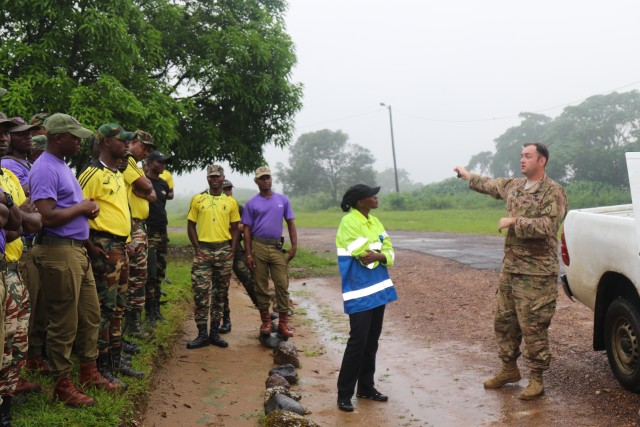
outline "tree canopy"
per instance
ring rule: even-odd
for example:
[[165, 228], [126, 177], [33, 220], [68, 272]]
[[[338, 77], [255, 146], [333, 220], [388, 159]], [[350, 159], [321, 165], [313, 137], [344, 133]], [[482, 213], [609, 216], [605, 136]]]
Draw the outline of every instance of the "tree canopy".
[[495, 140], [496, 151], [493, 155], [486, 152], [479, 153], [472, 157], [469, 166], [473, 169], [484, 172], [490, 169], [492, 176], [518, 176], [520, 153], [524, 143], [537, 141], [545, 143], [549, 148], [551, 156], [546, 170], [550, 177], [566, 184], [581, 181], [605, 183], [617, 187], [628, 187], [628, 181], [625, 157], [625, 151], [640, 151], [640, 92], [634, 91], [593, 96], [576, 106], [566, 107], [558, 117], [554, 118], [532, 113], [521, 113], [522, 121], [518, 126], [510, 128]]
[[335, 131], [325, 129], [316, 132], [306, 133], [300, 136], [295, 143], [291, 146], [288, 167], [278, 163], [278, 181], [282, 183], [285, 192], [293, 196], [324, 192], [328, 192], [335, 204], [338, 200], [338, 194], [344, 191], [350, 186], [359, 183], [374, 185], [376, 176], [373, 166], [375, 159], [369, 150], [359, 145], [348, 143], [348, 135], [339, 130]]
[[42, 0], [19, 2], [0, 0], [0, 86], [10, 89], [0, 105], [7, 114], [28, 117], [40, 111], [69, 113], [94, 130], [105, 122], [119, 122], [128, 130], [140, 128], [152, 133], [160, 149], [175, 154], [172, 169], [178, 172], [196, 169], [215, 161], [226, 161], [237, 171], [248, 172], [263, 163], [263, 147], [268, 144], [284, 147], [291, 140], [294, 114], [301, 108], [301, 85], [289, 81], [296, 60], [293, 44], [284, 27], [285, 0], [246, 1], [242, 0], [207, 1], [203, 0], [76, 0], [65, 2]]

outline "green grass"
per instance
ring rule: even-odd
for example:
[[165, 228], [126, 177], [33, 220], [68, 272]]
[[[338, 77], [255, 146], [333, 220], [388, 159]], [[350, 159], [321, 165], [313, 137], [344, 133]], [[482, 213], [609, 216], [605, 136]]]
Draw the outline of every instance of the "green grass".
[[[460, 233], [496, 235], [498, 220], [505, 215], [505, 211], [502, 207], [464, 210], [458, 209], [413, 211], [394, 211], [376, 210], [372, 212], [382, 223], [387, 230], [401, 230], [434, 231]], [[344, 213], [336, 209], [317, 212], [302, 212], [296, 213], [296, 223], [297, 227], [322, 228], [337, 228]]]
[[290, 262], [290, 276], [296, 278], [309, 277], [330, 276], [338, 274], [337, 260], [334, 253], [329, 254], [324, 252], [320, 253], [316, 251], [311, 251], [304, 248], [298, 248], [295, 258]]
[[[161, 357], [165, 356], [170, 350], [170, 344], [175, 341], [181, 330], [182, 324], [190, 312], [187, 308], [191, 302], [190, 285], [190, 263], [170, 258], [167, 272], [174, 284], [164, 285], [163, 289], [167, 292], [169, 303], [162, 306], [162, 312], [166, 320], [155, 331], [155, 338], [150, 342], [137, 342], [143, 352], [133, 358], [133, 367], [144, 372], [147, 376], [143, 379], [123, 378], [129, 386], [126, 392], [114, 394], [92, 389], [86, 392], [97, 401], [95, 407], [80, 409], [72, 409], [50, 398], [54, 384], [52, 378], [36, 375], [27, 376], [29, 379], [38, 381], [45, 391], [41, 393], [29, 395], [24, 404], [12, 406], [13, 423], [15, 427], [27, 426], [32, 427], [48, 426], [113, 427], [130, 424], [150, 390], [150, 374]], [[77, 385], [77, 367], [71, 377]]]

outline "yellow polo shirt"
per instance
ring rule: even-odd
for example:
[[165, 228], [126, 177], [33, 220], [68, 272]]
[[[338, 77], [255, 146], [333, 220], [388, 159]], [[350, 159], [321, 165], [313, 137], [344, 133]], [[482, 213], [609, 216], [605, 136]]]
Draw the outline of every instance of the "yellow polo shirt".
[[127, 191], [132, 217], [139, 219], [147, 219], [149, 212], [149, 202], [145, 199], [139, 197], [133, 193], [133, 183], [141, 177], [145, 177], [144, 171], [138, 166], [133, 156], [129, 156], [128, 161], [128, 165], [124, 172], [122, 173], [127, 187]]
[[166, 181], [168, 185], [170, 190], [174, 188], [174, 183], [172, 175], [166, 168], [159, 176], [162, 179]]
[[231, 240], [231, 234], [229, 229], [230, 223], [240, 221], [238, 205], [235, 199], [227, 196], [223, 193], [219, 196], [211, 196], [208, 191], [195, 195], [192, 199], [188, 215], [188, 220], [196, 223], [197, 232], [199, 241], [215, 243]]
[[[11, 194], [15, 204], [18, 206], [22, 205], [26, 199], [26, 197], [19, 180], [14, 173], [2, 166], [0, 177], [0, 186], [4, 192]], [[11, 242], [7, 242], [5, 250], [5, 258], [6, 262], [17, 262], [20, 258], [22, 254], [24, 245], [21, 238], [17, 238]]]
[[91, 164], [80, 176], [78, 180], [85, 198], [93, 198], [100, 207], [100, 212], [96, 219], [89, 219], [89, 226], [91, 230], [101, 231], [127, 238], [131, 232], [131, 217], [126, 186], [122, 174], [118, 171], [113, 171], [97, 160]]

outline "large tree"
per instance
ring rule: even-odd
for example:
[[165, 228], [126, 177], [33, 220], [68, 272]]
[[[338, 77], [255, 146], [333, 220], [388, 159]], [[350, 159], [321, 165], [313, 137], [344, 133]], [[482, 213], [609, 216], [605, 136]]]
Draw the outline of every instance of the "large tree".
[[74, 0], [66, 2], [35, 0], [29, 2], [0, 0], [0, 86], [10, 89], [0, 106], [8, 114], [28, 117], [39, 111], [65, 112], [73, 115], [93, 130], [103, 123], [117, 121], [128, 129], [142, 128], [151, 132], [162, 149], [176, 154], [172, 169], [178, 171], [193, 170], [213, 161], [226, 160], [238, 171], [248, 172], [263, 162], [263, 147], [268, 144], [285, 147], [291, 138], [294, 114], [301, 108], [301, 86], [289, 80], [296, 59], [292, 42], [284, 27], [285, 0], [231, 0], [219, 1], [197, 0]]
[[302, 195], [328, 191], [334, 203], [338, 201], [338, 194], [352, 185], [359, 183], [374, 185], [376, 176], [373, 167], [375, 159], [369, 150], [356, 144], [348, 144], [348, 135], [339, 130], [335, 131], [326, 129], [301, 135], [291, 147], [290, 152], [288, 167], [279, 164], [278, 181], [282, 182], [286, 193], [293, 195]]

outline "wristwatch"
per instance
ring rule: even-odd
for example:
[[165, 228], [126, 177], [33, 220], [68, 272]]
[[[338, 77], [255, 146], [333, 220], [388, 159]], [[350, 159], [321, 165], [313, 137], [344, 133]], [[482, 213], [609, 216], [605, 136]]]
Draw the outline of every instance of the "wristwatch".
[[6, 196], [6, 201], [5, 206], [6, 204], [7, 208], [11, 208], [14, 206], [14, 202], [13, 198], [10, 193], [6, 192], [4, 192], [5, 198]]

